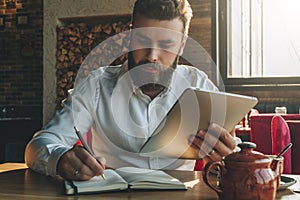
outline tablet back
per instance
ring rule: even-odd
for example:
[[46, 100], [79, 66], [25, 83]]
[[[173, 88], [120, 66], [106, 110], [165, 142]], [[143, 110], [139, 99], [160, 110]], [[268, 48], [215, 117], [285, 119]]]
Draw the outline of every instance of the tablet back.
[[189, 146], [188, 139], [191, 134], [196, 134], [198, 130], [208, 130], [210, 122], [215, 122], [230, 131], [234, 129], [234, 128], [241, 120], [257, 103], [257, 98], [254, 97], [229, 93], [212, 91], [187, 89], [175, 104], [153, 134], [141, 149], [140, 155], [144, 156], [167, 157], [191, 159], [200, 159], [197, 150]]

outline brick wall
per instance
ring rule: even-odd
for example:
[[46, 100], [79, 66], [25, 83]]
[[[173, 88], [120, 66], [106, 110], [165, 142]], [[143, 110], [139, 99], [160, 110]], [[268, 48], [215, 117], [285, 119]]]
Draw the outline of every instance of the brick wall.
[[[38, 117], [33, 115], [37, 115], [41, 116], [42, 109], [43, 83], [43, 37], [42, 33], [43, 25], [43, 0], [17, 0], [15, 8], [7, 7], [5, 0], [0, 0], [0, 21], [4, 22], [0, 26], [0, 110], [0, 116], [3, 115], [2, 111], [5, 106], [8, 113], [9, 112], [15, 112], [4, 114], [6, 115], [13, 116], [26, 115], [30, 117]], [[30, 111], [25, 113], [24, 110]]]

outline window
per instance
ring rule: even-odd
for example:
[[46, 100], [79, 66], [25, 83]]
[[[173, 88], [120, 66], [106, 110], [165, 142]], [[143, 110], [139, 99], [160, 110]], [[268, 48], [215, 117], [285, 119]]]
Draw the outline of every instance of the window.
[[300, 86], [300, 26], [298, 25], [300, 20], [300, 14], [299, 10], [300, 4], [300, 0], [231, 0], [225, 1], [219, 0], [216, 7], [219, 12], [217, 18], [219, 38], [218, 49], [219, 54], [217, 63], [219, 63], [221, 73], [225, 86], [232, 86], [236, 85], [245, 86]]

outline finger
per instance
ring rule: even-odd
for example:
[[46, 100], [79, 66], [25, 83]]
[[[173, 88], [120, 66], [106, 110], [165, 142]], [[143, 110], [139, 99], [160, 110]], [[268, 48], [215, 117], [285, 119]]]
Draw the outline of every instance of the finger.
[[102, 165], [102, 163], [97, 161], [97, 159], [95, 158], [88, 152], [83, 148], [82, 147], [78, 149], [76, 149], [76, 154], [80, 160], [82, 164], [82, 166], [80, 166], [80, 170], [81, 174], [89, 176], [94, 176], [101, 175], [103, 172], [105, 168], [105, 165]]
[[[198, 154], [199, 158], [203, 158], [207, 156], [210, 152], [214, 151], [213, 146], [212, 144], [206, 141], [203, 141], [205, 137], [204, 134], [206, 133], [203, 131], [199, 131], [195, 137], [195, 135], [191, 135], [189, 138], [190, 145], [194, 148], [198, 150]], [[214, 144], [217, 142], [215, 141], [216, 142], [211, 142]], [[215, 139], [216, 141], [216, 138]]]
[[213, 149], [214, 150], [209, 151], [211, 152], [206, 153], [201, 150], [199, 152], [199, 156], [200, 154], [202, 155], [202, 159], [207, 159], [211, 161], [218, 161], [222, 160], [222, 156], [223, 157], [220, 153]]
[[236, 146], [236, 144], [233, 136], [225, 129], [219, 125], [215, 123], [211, 123], [209, 127], [208, 132], [217, 137], [222, 141], [224, 145], [226, 145], [229, 149], [233, 150]]
[[96, 157], [96, 159], [98, 162], [102, 167], [103, 169], [107, 168], [105, 167], [106, 163], [106, 159], [103, 157]]
[[235, 127], [231, 132], [230, 130], [230, 136], [231, 134], [234, 138], [236, 136]]
[[[90, 161], [87, 161], [94, 159], [83, 147], [79, 146], [76, 146], [72, 152], [74, 152], [74, 156], [73, 161], [70, 162], [71, 168], [73, 168], [73, 170], [69, 172], [73, 175], [74, 177], [75, 175], [75, 180], [88, 180], [95, 176], [96, 175], [91, 169], [90, 165]], [[75, 172], [78, 171], [78, 173]]]
[[71, 150], [67, 152], [59, 159], [58, 164], [58, 168], [57, 170], [59, 174], [60, 175], [64, 178], [70, 180], [87, 180], [93, 177], [90, 176], [87, 176], [81, 173], [81, 168], [83, 165], [83, 164], [79, 158], [77, 157], [75, 152], [74, 149], [71, 149]]
[[222, 159], [223, 156], [217, 151], [215, 150], [213, 150], [207, 154], [207, 157], [211, 158], [209, 159], [213, 161], [218, 161]]
[[[202, 130], [198, 131], [196, 135], [191, 135], [189, 139], [189, 141], [193, 148], [194, 148], [198, 149], [199, 153], [199, 157], [202, 158], [208, 156], [213, 160], [219, 160], [224, 156], [226, 156], [232, 153], [232, 149], [222, 142], [222, 137], [224, 138], [223, 134], [229, 134], [226, 130], [215, 124], [214, 124], [208, 129], [208, 133]], [[211, 155], [208, 155], [214, 149], [215, 153]], [[235, 147], [235, 143], [234, 141], [234, 145]]]
[[201, 130], [197, 132], [196, 138], [198, 138], [198, 141], [202, 141], [202, 143], [200, 149], [202, 151], [206, 154], [207, 154], [212, 151], [214, 147], [218, 141], [219, 139], [215, 137], [204, 131]]
[[207, 134], [206, 138], [209, 138], [205, 140], [205, 142], [208, 141], [214, 141], [212, 142], [214, 145], [213, 147], [220, 155], [225, 156], [226, 156], [232, 153], [232, 149], [230, 148], [220, 140], [215, 140], [214, 136], [213, 136], [209, 134]]
[[189, 139], [188, 140], [190, 146], [198, 151], [198, 158], [203, 158], [205, 157], [207, 153], [203, 151], [201, 151], [201, 147], [203, 142], [201, 138], [197, 137], [194, 135], [190, 135]]
[[220, 138], [215, 137], [216, 133], [210, 129], [208, 129], [208, 132], [200, 131], [198, 132], [196, 137], [198, 137], [202, 139], [203, 140], [201, 148], [202, 152], [203, 151], [207, 154], [213, 149], [218, 152], [220, 158], [229, 154], [232, 153], [232, 149], [231, 149], [224, 144], [220, 139]]

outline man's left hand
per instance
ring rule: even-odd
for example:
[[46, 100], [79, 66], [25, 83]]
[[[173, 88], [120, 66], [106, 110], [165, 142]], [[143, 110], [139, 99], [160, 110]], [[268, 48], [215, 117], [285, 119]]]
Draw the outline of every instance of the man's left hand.
[[232, 153], [236, 146], [236, 143], [234, 138], [235, 136], [235, 132], [234, 130], [230, 132], [225, 129], [217, 124], [215, 123], [211, 123], [208, 129], [209, 130], [203, 131], [205, 130], [199, 130], [196, 135], [191, 135], [189, 139], [189, 142], [191, 146], [199, 151], [199, 157], [203, 159], [205, 163], [209, 162], [210, 161], [217, 161], [222, 159], [223, 157], [228, 155]]

